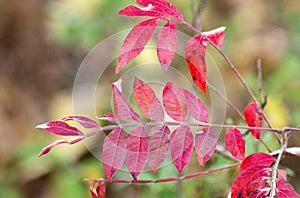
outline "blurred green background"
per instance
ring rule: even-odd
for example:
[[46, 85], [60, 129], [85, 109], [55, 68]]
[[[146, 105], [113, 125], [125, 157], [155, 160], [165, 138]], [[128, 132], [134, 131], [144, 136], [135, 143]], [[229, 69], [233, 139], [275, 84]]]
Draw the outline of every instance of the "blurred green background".
[[[101, 163], [90, 154], [83, 145], [67, 146], [60, 146], [46, 156], [40, 158], [36, 157], [42, 148], [58, 138], [33, 128], [38, 124], [72, 114], [72, 86], [77, 70], [85, 56], [97, 43], [115, 33], [132, 27], [138, 20], [117, 15], [118, 10], [135, 1], [103, 0], [11, 0], [0, 2], [0, 173], [0, 197], [17, 198], [32, 198], [69, 197], [76, 198], [89, 197], [88, 185], [83, 182], [83, 178], [95, 178], [104, 176]], [[266, 111], [275, 127], [296, 126], [300, 124], [300, 47], [300, 1], [290, 0], [210, 0], [202, 15], [201, 26], [202, 30], [209, 30], [223, 25], [227, 27], [225, 41], [223, 48], [245, 78], [254, 92], [257, 93], [257, 74], [256, 63], [258, 58], [262, 59], [264, 93], [269, 96]], [[179, 183], [140, 185], [108, 185], [106, 197], [142, 197], [146, 198], [155, 197], [226, 197], [237, 170], [232, 170], [210, 175]], [[209, 49], [211, 54], [215, 57], [224, 79], [228, 98], [241, 110], [250, 99], [227, 65], [213, 49]], [[300, 193], [300, 160], [286, 156], [282, 163], [284, 167], [289, 169], [290, 181]], [[192, 22], [192, 17], [189, 1], [183, 0], [170, 1], [183, 13], [187, 21]], [[207, 165], [208, 170], [226, 165], [230, 162], [217, 155]], [[171, 165], [160, 170], [155, 177], [176, 176], [175, 168]], [[247, 152], [251, 153], [259, 149], [252, 137], [247, 136]], [[228, 122], [239, 123], [239, 117], [228, 107], [227, 116], [231, 118]], [[264, 139], [275, 149], [279, 149], [272, 137], [263, 133]], [[194, 159], [189, 166], [187, 173], [201, 170]], [[300, 146], [300, 135], [296, 134], [290, 141], [290, 146]], [[109, 109], [110, 103], [99, 103], [99, 115]], [[179, 25], [179, 30], [192, 33], [185, 28]], [[154, 177], [145, 173], [141, 177]], [[106, 78], [116, 78], [114, 75]]]

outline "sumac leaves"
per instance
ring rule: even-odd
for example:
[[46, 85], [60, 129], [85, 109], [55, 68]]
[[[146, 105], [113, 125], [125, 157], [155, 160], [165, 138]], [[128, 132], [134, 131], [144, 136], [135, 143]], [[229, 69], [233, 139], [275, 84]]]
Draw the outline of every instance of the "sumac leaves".
[[153, 18], [155, 19], [151, 19], [144, 21], [141, 22], [135, 26], [133, 28], [129, 33], [125, 39], [123, 43], [119, 54], [118, 65], [116, 69], [116, 73], [118, 73], [122, 67], [123, 68], [125, 66], [137, 56], [140, 54], [150, 39], [159, 21], [159, 19]]
[[148, 166], [154, 174], [165, 159], [167, 155], [169, 150], [170, 140], [170, 130], [168, 126], [164, 125], [165, 126], [151, 128], [149, 138], [149, 153]]
[[163, 121], [164, 121], [164, 113], [163, 108], [159, 100], [156, 96], [153, 90], [150, 86], [139, 79], [135, 77], [134, 85], [134, 89], [133, 91], [135, 100], [139, 108], [145, 117], [152, 120]]
[[[231, 198], [258, 198], [268, 197], [272, 188], [273, 181], [272, 174], [273, 168], [272, 170], [271, 165], [275, 162], [275, 158], [268, 154], [264, 153], [256, 153], [251, 155], [244, 159], [239, 170], [239, 175], [235, 179], [232, 186], [231, 193]], [[276, 197], [281, 198], [290, 198], [288, 197], [299, 198], [300, 196], [296, 192], [291, 184], [288, 183], [286, 176], [286, 171], [279, 169], [277, 169], [277, 176], [274, 181], [276, 182], [276, 187], [275, 191]]]
[[110, 180], [111, 180], [114, 174], [120, 169], [121, 169], [124, 163], [126, 155], [127, 149], [127, 138], [125, 133], [123, 129], [115, 129], [105, 138], [103, 146], [102, 162], [103, 164], [104, 170], [109, 181]]
[[147, 134], [143, 126], [141, 126], [131, 131], [128, 136], [127, 141], [127, 149], [126, 164], [128, 168], [129, 171], [135, 180], [137, 180], [137, 178], [140, 173], [144, 168], [147, 162], [148, 157], [149, 153], [148, 146], [149, 139]]
[[201, 131], [197, 132], [195, 138], [195, 146], [196, 156], [200, 167], [203, 167], [208, 160], [212, 157], [215, 151], [217, 144], [217, 137], [212, 127], [206, 127]]
[[[254, 103], [249, 103], [245, 108], [244, 113], [245, 119], [248, 125], [248, 126], [253, 127], [262, 127], [263, 117], [263, 112], [259, 104], [252, 102]], [[260, 134], [261, 130], [257, 129], [250, 129], [251, 132], [254, 137], [258, 139], [260, 136]]]
[[172, 133], [170, 143], [170, 148], [172, 159], [173, 162], [178, 171], [178, 172], [182, 172], [183, 168], [188, 164], [191, 159], [194, 146], [194, 141], [192, 133], [190, 128], [186, 126], [183, 126], [178, 128]]
[[164, 27], [159, 31], [157, 42], [157, 53], [159, 61], [162, 67], [162, 69], [166, 71], [171, 64], [175, 55], [178, 45], [176, 29], [175, 23], [174, 25], [171, 21], [168, 21]]
[[242, 134], [239, 130], [235, 128], [230, 128], [232, 129], [227, 130], [225, 136], [225, 143], [228, 150], [236, 159], [243, 160], [245, 157], [245, 141]]
[[117, 64], [116, 73], [117, 73], [125, 66], [137, 56], [139, 55], [146, 45], [150, 39], [160, 20], [166, 20], [167, 22], [164, 28], [161, 29], [158, 36], [158, 46], [157, 50], [158, 58], [161, 64], [163, 69], [166, 70], [170, 66], [175, 54], [178, 44], [177, 42], [176, 27], [170, 19], [174, 19], [172, 20], [180, 23], [184, 21], [183, 16], [174, 5], [164, 0], [136, 0], [139, 5], [147, 7], [142, 8], [135, 5], [130, 5], [126, 7], [119, 11], [119, 15], [132, 16], [148, 16], [153, 18], [143, 21], [134, 26], [125, 39], [121, 48], [119, 55], [118, 66]]
[[179, 87], [173, 83], [172, 82], [168, 82], [165, 87], [163, 91], [163, 103], [166, 113], [172, 118], [177, 121], [186, 121], [186, 118], [188, 114], [198, 121], [203, 122], [208, 122], [209, 117], [208, 115], [208, 111], [202, 102], [202, 101], [189, 91], [185, 89]]
[[[254, 184], [256, 185], [260, 183], [265, 183], [265, 178], [268, 178], [272, 171], [272, 168], [270, 168], [271, 164], [275, 162], [275, 158], [267, 154], [263, 153], [256, 153], [251, 155], [244, 159], [240, 168], [239, 173], [239, 174], [234, 181], [232, 186], [231, 193], [231, 197], [234, 198], [247, 198], [250, 193], [251, 193], [258, 188], [254, 189], [253, 190], [253, 186], [252, 182], [257, 182]], [[265, 158], [266, 162], [264, 163], [263, 159], [264, 160]]]
[[130, 16], [146, 16], [155, 17], [164, 20], [168, 20], [169, 18], [170, 17], [177, 22], [182, 22], [183, 20], [183, 16], [175, 6], [168, 2], [164, 0], [137, 0], [136, 2], [142, 6], [146, 6], [145, 8], [141, 8], [137, 6], [133, 5], [130, 5], [126, 7], [119, 11], [120, 16], [121, 15]]
[[173, 119], [177, 121], [186, 121], [187, 109], [187, 107], [184, 94], [181, 88], [175, 85], [174, 83], [168, 82], [165, 87], [163, 91], [163, 104], [166, 111], [169, 116]]
[[183, 95], [184, 93], [187, 109], [187, 110], [192, 117], [198, 121], [207, 123], [209, 118], [208, 111], [202, 102], [202, 101], [189, 91], [187, 90], [183, 90]]
[[[119, 11], [119, 15], [132, 16], [148, 16], [153, 18], [142, 22], [133, 27], [133, 28], [125, 39], [120, 51], [118, 65], [115, 72], [117, 73], [141, 52], [151, 37], [156, 27], [159, 20], [166, 20], [167, 22], [159, 32], [157, 40], [157, 54], [163, 70], [166, 70], [171, 64], [178, 46], [176, 30], [176, 25], [172, 22], [187, 24], [179, 10], [170, 3], [163, 0], [137, 0], [137, 5], [146, 6], [142, 8], [135, 5], [130, 5]], [[186, 43], [184, 56], [195, 84], [206, 94], [207, 73], [206, 59], [206, 48], [209, 43], [213, 44], [215, 47], [219, 48], [223, 45], [225, 27], [221, 27], [210, 31], [202, 33], [193, 37]]]
[[59, 120], [56, 121], [50, 121], [46, 123], [36, 126], [36, 128], [44, 129], [45, 130], [56, 135], [65, 136], [80, 136], [84, 134], [78, 129], [74, 127], [68, 125], [65, 121]]
[[125, 97], [121, 92], [121, 86], [120, 88], [121, 82], [120, 80], [112, 84], [113, 95], [114, 103], [114, 110], [115, 114], [119, 120], [128, 120], [141, 121], [139, 115], [133, 110], [128, 101]]
[[190, 73], [192, 77], [195, 84], [205, 93], [206, 93], [207, 73], [207, 68], [205, 59], [206, 57], [206, 49], [209, 42], [210, 41], [215, 45], [220, 48], [224, 40], [224, 33], [225, 27], [222, 27], [208, 32], [205, 32], [200, 35], [195, 36], [188, 40], [186, 44], [184, 56], [190, 71]]

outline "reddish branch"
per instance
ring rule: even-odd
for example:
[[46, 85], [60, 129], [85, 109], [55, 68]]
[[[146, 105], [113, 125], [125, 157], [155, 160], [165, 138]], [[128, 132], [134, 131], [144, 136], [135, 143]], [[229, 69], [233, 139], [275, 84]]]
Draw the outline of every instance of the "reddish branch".
[[241, 164], [239, 163], [235, 163], [224, 167], [206, 171], [195, 173], [189, 175], [178, 177], [169, 178], [165, 178], [154, 180], [123, 180], [119, 179], [107, 180], [103, 178], [95, 179], [86, 179], [83, 181], [92, 182], [97, 182], [116, 183], [121, 183], [138, 184], [157, 183], [161, 183], [179, 181], [186, 180], [194, 178], [201, 176], [210, 174], [214, 173], [228, 169], [239, 166]]

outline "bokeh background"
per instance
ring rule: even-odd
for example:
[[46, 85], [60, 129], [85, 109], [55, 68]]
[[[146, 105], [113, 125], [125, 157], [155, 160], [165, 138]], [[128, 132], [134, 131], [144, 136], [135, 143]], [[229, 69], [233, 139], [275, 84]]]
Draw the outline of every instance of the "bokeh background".
[[[72, 114], [72, 88], [77, 70], [87, 53], [100, 41], [115, 33], [132, 27], [138, 20], [117, 15], [118, 10], [135, 1], [103, 0], [13, 0], [7, 1], [1, 0], [0, 5], [0, 167], [0, 198], [32, 198], [69, 197], [76, 198], [89, 197], [88, 186], [82, 179], [104, 177], [101, 163], [91, 155], [83, 145], [61, 146], [45, 156], [38, 159], [37, 155], [44, 146], [58, 138], [35, 129], [36, 125], [53, 119], [57, 119]], [[223, 25], [227, 27], [225, 41], [223, 48], [249, 84], [253, 91], [257, 94], [257, 58], [262, 59], [262, 67], [264, 94], [269, 95], [266, 111], [275, 127], [300, 126], [300, 1], [290, 0], [209, 0], [202, 15], [200, 25], [203, 30], [209, 30]], [[146, 197], [226, 197], [236, 173], [235, 169], [179, 183], [140, 185], [108, 185], [107, 197]], [[218, 54], [211, 48], [210, 53], [214, 56], [223, 76], [228, 97], [241, 111], [250, 99], [230, 69]], [[300, 193], [300, 159], [285, 156], [281, 165], [288, 169], [290, 181]], [[192, 14], [189, 0], [171, 0], [183, 13], [187, 21], [192, 22]], [[217, 155], [206, 165], [209, 169], [226, 165], [229, 161]], [[248, 134], [247, 154], [262, 148]], [[157, 178], [165, 175], [177, 175], [175, 169], [171, 165], [158, 172]], [[240, 123], [240, 118], [228, 107], [228, 123]], [[270, 134], [263, 134], [265, 140], [275, 150], [278, 146]], [[99, 101], [99, 116], [110, 108], [110, 104]], [[300, 135], [294, 135], [290, 142], [290, 146], [300, 146]], [[201, 170], [194, 159], [187, 170], [192, 172]], [[118, 79], [111, 71], [106, 79]], [[192, 34], [187, 28], [179, 26], [179, 30]], [[181, 63], [179, 57], [174, 63]], [[150, 53], [144, 57], [154, 55]]]

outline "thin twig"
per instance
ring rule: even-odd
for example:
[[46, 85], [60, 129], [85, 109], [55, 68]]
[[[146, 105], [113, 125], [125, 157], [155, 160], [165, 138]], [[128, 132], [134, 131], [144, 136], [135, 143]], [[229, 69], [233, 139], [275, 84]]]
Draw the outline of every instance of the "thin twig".
[[173, 178], [165, 178], [154, 180], [121, 180], [117, 179], [107, 180], [103, 178], [95, 179], [84, 179], [84, 181], [91, 182], [98, 182], [115, 183], [119, 183], [138, 184], [157, 183], [173, 182], [177, 181], [181, 181], [190, 179], [205, 175], [211, 174], [214, 173], [228, 169], [235, 167], [240, 165], [240, 163], [235, 163], [224, 167], [206, 171], [195, 173], [189, 175]]
[[237, 112], [242, 119], [242, 120], [246, 120], [245, 119], [243, 115], [236, 106], [233, 105], [233, 103], [230, 103], [232, 102], [228, 100], [222, 93], [209, 83], [207, 81], [207, 86], [220, 96], [227, 104]]
[[261, 59], [259, 59], [257, 60], [257, 64], [258, 80], [258, 97], [259, 95], [260, 104], [263, 104], [264, 103], [263, 90], [263, 85], [262, 70], [261, 63]]
[[[239, 72], [228, 57], [221, 49], [217, 46], [208, 38], [206, 38], [211, 45], [215, 48], [228, 64], [234, 72], [248, 93], [255, 102], [258, 103], [257, 99], [256, 98], [248, 85], [243, 78]], [[200, 35], [202, 34], [201, 31], [196, 28], [192, 25], [185, 21], [184, 21], [181, 23], [185, 25]], [[263, 116], [267, 124], [270, 128], [273, 128], [271, 123], [263, 111]], [[280, 139], [278, 135], [276, 133], [275, 136], [280, 143]]]
[[264, 141], [264, 139], [263, 141], [260, 137], [259, 140], [258, 138], [259, 142], [263, 144], [270, 154], [271, 152], [272, 154], [272, 150]]
[[195, 15], [195, 0], [190, 0], [190, 9], [192, 13], [193, 19]]
[[190, 0], [191, 4], [191, 8], [193, 16], [193, 23], [192, 21], [193, 26], [198, 28], [201, 32], [201, 15], [202, 15], [208, 1], [209, 0], [201, 0], [198, 5], [197, 8], [195, 3], [194, 0]]
[[[253, 100], [255, 102], [258, 104], [259, 104], [255, 96], [248, 85], [245, 81], [241, 74], [239, 72], [228, 57], [225, 53], [208, 38], [206, 38], [209, 42], [220, 54], [229, 65], [236, 75], [246, 90]], [[271, 123], [264, 112], [263, 110], [263, 116], [267, 124], [270, 128], [273, 128]], [[278, 141], [279, 142], [280, 142], [280, 138], [279, 137], [276, 133], [274, 134]]]

